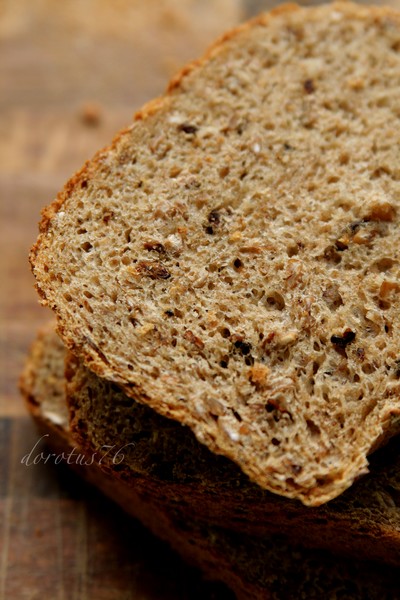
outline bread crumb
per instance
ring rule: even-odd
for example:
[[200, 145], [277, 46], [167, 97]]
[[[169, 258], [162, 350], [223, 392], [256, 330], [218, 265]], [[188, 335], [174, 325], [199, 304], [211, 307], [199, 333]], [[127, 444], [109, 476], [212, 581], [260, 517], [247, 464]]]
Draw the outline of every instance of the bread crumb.
[[240, 434], [236, 425], [234, 421], [229, 417], [221, 416], [223, 417], [219, 417], [218, 422], [219, 425], [225, 434], [234, 442], [238, 442], [240, 439]]
[[296, 341], [299, 334], [295, 331], [289, 331], [291, 332], [284, 333], [279, 335], [276, 341], [279, 345], [284, 346], [289, 345]]
[[213, 328], [218, 326], [219, 322], [219, 321], [215, 313], [216, 312], [209, 312], [207, 316], [207, 323], [208, 327], [212, 329]]
[[144, 336], [148, 334], [149, 332], [154, 330], [155, 328], [154, 324], [148, 322], [146, 323], [145, 323], [140, 327], [136, 329], [137, 332], [140, 336]]
[[250, 381], [254, 384], [261, 384], [265, 383], [270, 373], [270, 369], [266, 366], [260, 363], [256, 362], [249, 370], [249, 377]]
[[185, 120], [184, 119], [184, 117], [182, 117], [182, 115], [175, 113], [174, 113], [170, 115], [168, 119], [169, 123], [174, 124], [178, 124]]
[[372, 232], [365, 229], [361, 229], [354, 235], [353, 240], [353, 242], [357, 244], [369, 244], [373, 238], [374, 236]]
[[348, 82], [348, 87], [351, 89], [356, 90], [360, 90], [364, 89], [365, 85], [365, 81], [363, 79], [359, 78], [353, 78], [355, 79], [350, 79]]
[[167, 249], [173, 253], [179, 253], [179, 252], [182, 248], [182, 241], [181, 237], [175, 234], [171, 234], [167, 239], [165, 242], [165, 248]]
[[209, 396], [204, 399], [204, 403], [206, 406], [208, 411], [212, 413], [213, 415], [218, 416], [222, 416], [226, 413], [226, 409], [222, 403], [218, 400], [211, 396]]
[[97, 127], [101, 123], [102, 117], [102, 112], [101, 108], [98, 104], [94, 103], [88, 102], [81, 107], [80, 114], [80, 118], [83, 124], [90, 127]]
[[242, 238], [242, 232], [240, 231], [236, 231], [232, 233], [229, 239], [232, 242], [240, 241]]
[[340, 12], [336, 11], [333, 11], [331, 15], [331, 20], [335, 22], [340, 22], [338, 21], [342, 20], [344, 15]]

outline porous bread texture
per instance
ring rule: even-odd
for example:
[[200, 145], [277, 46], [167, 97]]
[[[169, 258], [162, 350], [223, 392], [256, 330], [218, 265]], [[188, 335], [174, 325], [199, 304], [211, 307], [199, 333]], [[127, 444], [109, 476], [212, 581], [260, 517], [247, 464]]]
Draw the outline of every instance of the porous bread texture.
[[40, 237], [30, 256], [42, 300], [56, 311], [63, 340], [93, 371], [119, 384], [129, 396], [191, 427], [198, 439], [215, 452], [228, 456], [262, 487], [312, 506], [322, 504], [342, 493], [367, 467], [367, 453], [399, 429], [399, 247], [400, 183], [397, 147], [400, 136], [400, 19], [397, 11], [340, 3], [313, 8], [283, 7], [234, 31], [213, 47], [202, 61], [188, 67], [171, 83], [167, 95], [144, 108], [133, 123], [79, 172], [44, 213]]
[[67, 399], [70, 405], [72, 435], [88, 453], [106, 454], [106, 448], [122, 449], [123, 461], [113, 462], [115, 451], [103, 458], [102, 466], [133, 486], [137, 485], [139, 475], [155, 481], [156, 490], [162, 484], [165, 501], [185, 508], [186, 512], [194, 517], [260, 537], [276, 532], [284, 533], [306, 545], [329, 548], [349, 555], [366, 556], [400, 565], [400, 524], [399, 503], [400, 479], [399, 444], [394, 445], [382, 456], [375, 457], [375, 464], [370, 476], [364, 478], [337, 500], [318, 508], [304, 508], [296, 501], [285, 500], [263, 490], [248, 480], [234, 464], [222, 457], [215, 456], [197, 442], [189, 429], [158, 415], [152, 410], [131, 400], [114, 385], [100, 379], [79, 364], [71, 355], [68, 361]]
[[[140, 492], [138, 488], [116, 478], [115, 474], [107, 475], [96, 462], [89, 467], [74, 463], [72, 467], [130, 514], [139, 519], [157, 535], [165, 540], [187, 560], [202, 570], [208, 577], [222, 581], [231, 587], [239, 600], [291, 600], [295, 598], [319, 599], [324, 597], [354, 600], [394, 600], [398, 598], [398, 570], [364, 561], [343, 559], [326, 552], [307, 550], [290, 544], [279, 536], [265, 536], [263, 540], [248, 536], [236, 534], [220, 527], [215, 527], [192, 518], [186, 512], [186, 507], [175, 509], [167, 503], [160, 505], [156, 496]], [[66, 410], [65, 381], [59, 370], [65, 355], [64, 349], [50, 330], [41, 333], [33, 347], [22, 378], [22, 390], [28, 400], [27, 404], [41, 430], [48, 434], [49, 445], [58, 453], [63, 452], [66, 456], [76, 447], [69, 428], [63, 418]], [[46, 402], [46, 393], [52, 397], [53, 415], [58, 411], [60, 416], [56, 421], [65, 425], [55, 425], [55, 419], [41, 410]], [[148, 477], [149, 485], [153, 477]], [[159, 493], [162, 487], [158, 484]]]
[[214, 455], [204, 446], [198, 443], [190, 429], [159, 415], [149, 407], [133, 401], [113, 384], [101, 379], [80, 364], [72, 354], [66, 355], [66, 401], [69, 406], [71, 436], [88, 455], [101, 457], [101, 468], [134, 489], [141, 488], [151, 496], [161, 498], [161, 503], [183, 510], [188, 517], [213, 525], [222, 525], [231, 530], [261, 538], [279, 533], [304, 546], [328, 549], [342, 555], [376, 560], [400, 566], [400, 440], [395, 440], [384, 450], [373, 457], [370, 475], [359, 481], [340, 497], [321, 507], [304, 507], [300, 502], [283, 498], [264, 490], [249, 480], [235, 464], [224, 457]]

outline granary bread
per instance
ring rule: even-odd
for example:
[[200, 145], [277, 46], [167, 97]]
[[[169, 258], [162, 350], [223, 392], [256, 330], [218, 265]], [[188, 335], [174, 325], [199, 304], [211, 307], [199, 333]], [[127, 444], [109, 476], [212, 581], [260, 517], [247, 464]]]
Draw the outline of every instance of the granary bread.
[[[73, 355], [66, 354], [66, 402], [69, 406], [71, 435], [88, 454], [102, 456], [101, 467], [134, 488], [141, 488], [170, 505], [185, 509], [185, 513], [193, 518], [217, 525], [223, 523], [227, 528], [261, 538], [277, 532], [306, 546], [329, 549], [348, 556], [370, 558], [400, 566], [400, 440], [396, 439], [372, 458], [370, 474], [357, 482], [339, 498], [319, 507], [305, 507], [297, 500], [286, 499], [266, 491], [250, 481], [233, 462], [221, 456], [216, 456], [196, 440], [190, 429], [159, 415], [148, 407], [134, 401], [119, 390], [117, 386], [100, 378], [81, 365]], [[113, 451], [107, 453], [106, 448], [123, 448], [116, 461]]]
[[[63, 428], [67, 422], [65, 404], [69, 404], [71, 420], [67, 434], [89, 456], [96, 456], [101, 468], [107, 475], [148, 498], [160, 507], [168, 506], [175, 511], [184, 511], [186, 517], [213, 526], [221, 526], [247, 536], [264, 539], [274, 534], [285, 535], [294, 544], [330, 550], [344, 556], [376, 560], [400, 567], [400, 444], [397, 439], [373, 456], [370, 473], [337, 499], [321, 507], [305, 507], [298, 501], [285, 499], [262, 489], [247, 478], [235, 464], [223, 457], [214, 455], [196, 440], [190, 429], [159, 415], [149, 408], [133, 401], [117, 389], [115, 385], [99, 378], [81, 365], [73, 356], [66, 352], [51, 326], [43, 332], [34, 347], [24, 380], [28, 380], [25, 395], [38, 400], [40, 408], [31, 407], [51, 419], [63, 409]], [[66, 362], [66, 380], [64, 376], [64, 358]], [[49, 398], [55, 397], [50, 407]], [[54, 409], [55, 403], [62, 407]]]
[[165, 96], [144, 107], [131, 126], [78, 172], [43, 214], [40, 236], [30, 256], [41, 299], [55, 310], [63, 342], [94, 372], [120, 385], [128, 396], [188, 426], [209, 449], [233, 459], [262, 488], [317, 506], [339, 495], [367, 470], [367, 454], [399, 429], [399, 254], [400, 182], [397, 146], [400, 138], [400, 16], [395, 10], [342, 3], [313, 8], [281, 7], [224, 36], [201, 60], [187, 67], [172, 81]]
[[[200, 568], [209, 577], [223, 581], [233, 589], [239, 600], [278, 600], [336, 598], [343, 600], [396, 600], [400, 597], [398, 587], [398, 570], [369, 562], [341, 558], [324, 551], [307, 550], [290, 544], [280, 536], [265, 535], [263, 539], [236, 533], [223, 528], [223, 521], [216, 527], [188, 516], [185, 505], [179, 507], [159, 502], [159, 498], [151, 492], [154, 474], [147, 474], [148, 489], [117, 478], [114, 473], [108, 474], [101, 469], [97, 462], [85, 467], [72, 461], [71, 466], [88, 480], [121, 505], [127, 512], [140, 519], [157, 535], [167, 541], [190, 562]], [[48, 441], [55, 452], [68, 454], [76, 445], [66, 421], [65, 382], [63, 375], [64, 348], [49, 327], [42, 331], [34, 345], [21, 380], [21, 387], [29, 408], [42, 432], [48, 434]], [[159, 497], [166, 485], [158, 480]]]

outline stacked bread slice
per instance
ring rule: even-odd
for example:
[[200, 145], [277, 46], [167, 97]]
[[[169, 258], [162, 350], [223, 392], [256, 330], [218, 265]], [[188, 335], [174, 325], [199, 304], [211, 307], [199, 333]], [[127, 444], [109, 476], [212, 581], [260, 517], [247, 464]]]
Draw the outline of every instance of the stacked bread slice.
[[[228, 491], [232, 499], [232, 513], [239, 512], [234, 505], [234, 483], [230, 476], [228, 463], [220, 468], [212, 463], [211, 454], [204, 465], [204, 451], [188, 431], [178, 432], [176, 425], [144, 408], [147, 413], [137, 416], [136, 423], [130, 431], [128, 415], [128, 429], [122, 440], [112, 429], [118, 430], [126, 417], [124, 405], [120, 402], [114, 412], [121, 413], [117, 422], [111, 424], [106, 447], [95, 450], [86, 444], [78, 449], [86, 452], [87, 460], [70, 461], [70, 465], [82, 476], [119, 504], [130, 514], [139, 519], [158, 536], [170, 543], [184, 558], [201, 569], [208, 577], [221, 580], [231, 587], [239, 599], [255, 599], [288, 600], [293, 598], [318, 599], [323, 597], [374, 600], [386, 599], [391, 600], [399, 597], [398, 580], [400, 561], [400, 517], [393, 501], [398, 496], [400, 467], [396, 445], [391, 448], [392, 456], [386, 452], [386, 465], [378, 464], [371, 474], [369, 485], [360, 485], [330, 511], [307, 515], [310, 509], [289, 501], [281, 501], [280, 514], [284, 522], [285, 509], [292, 510], [293, 532], [305, 522], [319, 531], [322, 545], [340, 550], [338, 554], [325, 549], [307, 549], [272, 526], [274, 519], [279, 521], [272, 494], [266, 493], [265, 498], [259, 497], [265, 518], [257, 532], [257, 520], [252, 513], [255, 502], [245, 502], [246, 487], [238, 487], [242, 476], [237, 472], [237, 490], [242, 499], [242, 518], [233, 520], [227, 508], [221, 515], [220, 501]], [[48, 442], [57, 455], [77, 453], [77, 441], [70, 425], [67, 406], [69, 386], [65, 379], [65, 372], [70, 377], [73, 364], [52, 324], [40, 332], [33, 346], [21, 379], [21, 388], [29, 409], [41, 433], [48, 435]], [[192, 463], [186, 478], [176, 454], [191, 453], [183, 462]], [[341, 521], [347, 522], [350, 534], [339, 549]], [[369, 554], [373, 557], [385, 558], [392, 566], [360, 558]], [[121, 456], [130, 470], [119, 471]], [[269, 508], [273, 510], [271, 521], [267, 525]], [[128, 448], [134, 448], [134, 455], [126, 456]], [[139, 443], [140, 432], [148, 444]], [[97, 380], [97, 392], [105, 382]], [[223, 477], [218, 480], [211, 479], [217, 473]], [[351, 526], [358, 521], [360, 531]], [[382, 544], [384, 550], [372, 551]], [[191, 447], [185, 437], [192, 438]], [[201, 512], [202, 501], [206, 509]]]
[[[116, 495], [140, 495], [169, 518], [192, 523], [203, 550], [221, 525], [227, 530], [221, 545], [229, 556], [244, 548], [260, 554], [267, 535], [284, 534], [292, 543], [400, 565], [399, 475], [393, 448], [377, 457], [373, 474], [368, 475], [368, 455], [397, 433], [400, 427], [399, 330], [400, 292], [400, 195], [397, 145], [400, 139], [400, 15], [392, 10], [339, 3], [315, 8], [285, 6], [227, 34], [199, 61], [187, 67], [170, 85], [165, 96], [147, 105], [136, 117], [133, 124], [75, 174], [43, 216], [40, 236], [30, 255], [39, 295], [57, 314], [57, 329], [67, 349], [62, 403], [68, 406], [68, 420], [62, 423], [67, 444], [71, 435], [86, 452], [99, 454], [106, 445], [125, 447], [121, 463], [108, 454], [99, 465], [106, 480], [115, 482]], [[253, 585], [274, 589], [254, 565]], [[63, 362], [63, 350], [55, 344], [52, 356]], [[45, 419], [45, 404], [39, 402], [39, 420]], [[223, 570], [238, 573], [233, 563]], [[277, 556], [280, 546], [271, 541]], [[29, 372], [41, 371], [37, 363]]]

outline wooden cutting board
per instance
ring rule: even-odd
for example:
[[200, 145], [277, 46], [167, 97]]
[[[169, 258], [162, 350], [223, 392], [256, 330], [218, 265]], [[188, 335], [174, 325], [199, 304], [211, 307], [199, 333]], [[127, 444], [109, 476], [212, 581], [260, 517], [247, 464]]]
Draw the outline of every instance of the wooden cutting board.
[[87, 600], [229, 598], [232, 594], [220, 586], [203, 582], [200, 574], [186, 566], [166, 545], [153, 538], [140, 524], [128, 519], [113, 505], [62, 467], [50, 463], [27, 466], [20, 462], [38, 441], [38, 435], [27, 415], [17, 389], [17, 381], [29, 346], [39, 325], [49, 319], [48, 311], [39, 306], [27, 260], [28, 251], [36, 236], [40, 209], [51, 200], [67, 178], [100, 147], [108, 143], [116, 131], [131, 121], [132, 114], [141, 104], [162, 92], [168, 80], [182, 64], [202, 53], [210, 42], [222, 32], [257, 11], [257, 1], [219, 0], [73, 0], [64, 3], [57, 0], [2, 0], [0, 7], [0, 385], [0, 600]]

